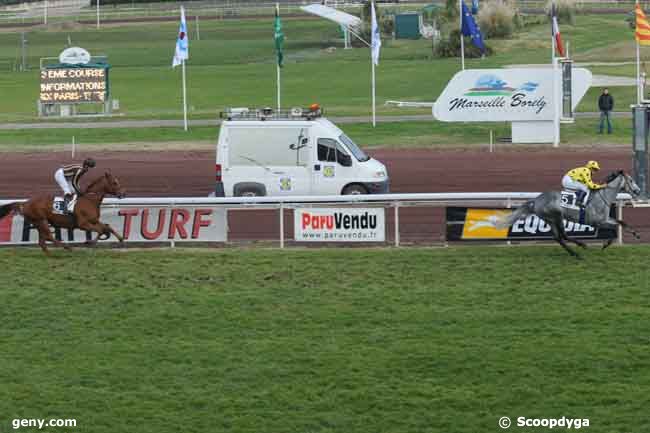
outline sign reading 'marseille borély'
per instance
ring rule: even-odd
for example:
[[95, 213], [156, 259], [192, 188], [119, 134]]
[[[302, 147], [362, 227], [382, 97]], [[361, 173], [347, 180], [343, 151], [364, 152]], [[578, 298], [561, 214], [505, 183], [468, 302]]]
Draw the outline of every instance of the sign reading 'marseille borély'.
[[[553, 70], [549, 68], [513, 68], [511, 69], [482, 69], [466, 70], [456, 73], [437, 100], [433, 108], [433, 114], [436, 119], [443, 121], [548, 121], [553, 120], [554, 111], [553, 84]], [[587, 90], [591, 79], [591, 74], [587, 69], [574, 68], [572, 72], [572, 90], [577, 103]]]

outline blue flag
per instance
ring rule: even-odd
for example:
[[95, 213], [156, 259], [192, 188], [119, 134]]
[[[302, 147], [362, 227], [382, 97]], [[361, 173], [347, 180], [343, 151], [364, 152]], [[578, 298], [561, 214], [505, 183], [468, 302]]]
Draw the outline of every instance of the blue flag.
[[476, 47], [480, 49], [483, 54], [485, 54], [486, 50], [480, 30], [473, 17], [465, 4], [464, 0], [462, 3], [462, 26], [461, 31], [464, 36], [469, 36], [472, 42]]

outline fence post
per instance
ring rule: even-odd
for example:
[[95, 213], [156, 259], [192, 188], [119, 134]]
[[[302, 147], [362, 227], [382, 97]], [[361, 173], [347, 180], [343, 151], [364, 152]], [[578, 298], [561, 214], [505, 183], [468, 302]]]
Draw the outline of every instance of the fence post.
[[[170, 216], [170, 224], [172, 223], [172, 219], [171, 218], [174, 206], [174, 204], [172, 201], [169, 206]], [[175, 241], [173, 237], [172, 236], [170, 244], [171, 248], [175, 248]]]
[[[507, 209], [511, 209], [512, 208], [512, 204], [511, 197], [508, 197], [506, 203], [506, 207]], [[507, 240], [506, 243], [508, 246], [512, 245], [512, 242], [509, 240]]]
[[284, 203], [282, 202], [281, 201], [279, 210], [280, 224], [280, 248], [283, 249], [284, 247]]
[[399, 223], [399, 202], [395, 202], [394, 205], [394, 238], [395, 246], [398, 247], [400, 246], [400, 242]]
[[[623, 219], [623, 205], [621, 200], [617, 200], [617, 219], [620, 221], [624, 220]], [[617, 227], [617, 241], [618, 245], [623, 245], [623, 230], [621, 225], [619, 224]]]

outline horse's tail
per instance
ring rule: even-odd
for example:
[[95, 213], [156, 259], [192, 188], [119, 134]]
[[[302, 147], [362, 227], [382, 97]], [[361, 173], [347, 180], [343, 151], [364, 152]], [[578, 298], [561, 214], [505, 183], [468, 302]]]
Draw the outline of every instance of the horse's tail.
[[19, 210], [19, 207], [20, 203], [16, 202], [12, 203], [11, 203], [1, 206], [0, 207], [0, 219], [4, 218], [6, 216], [15, 210]]
[[497, 221], [495, 225], [497, 229], [503, 229], [512, 226], [517, 220], [530, 214], [534, 213], [534, 199], [526, 202], [522, 205], [516, 209], [506, 217], [502, 218]]

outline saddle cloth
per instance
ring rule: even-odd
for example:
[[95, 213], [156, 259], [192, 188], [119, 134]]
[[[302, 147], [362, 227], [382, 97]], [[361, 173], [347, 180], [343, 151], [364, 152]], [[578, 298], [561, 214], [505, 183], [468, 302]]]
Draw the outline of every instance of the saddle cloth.
[[565, 189], [560, 192], [561, 196], [561, 200], [560, 203], [561, 207], [568, 209], [577, 210], [579, 209], [576, 198], [576, 191], [572, 190]]
[[[64, 197], [54, 197], [52, 205], [52, 209], [53, 213], [62, 215], [65, 214], [64, 209]], [[70, 202], [68, 206], [68, 210], [71, 214], [74, 210], [77, 200], [77, 195], [75, 194]]]
[[[577, 222], [580, 224], [585, 224], [586, 218], [586, 214], [585, 209], [578, 206], [576, 195], [576, 192], [572, 190], [563, 190], [560, 192], [561, 196], [560, 206], [564, 209], [563, 213], [566, 220]], [[591, 193], [587, 202], [591, 201]]]

